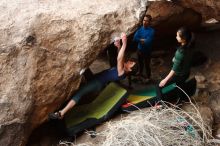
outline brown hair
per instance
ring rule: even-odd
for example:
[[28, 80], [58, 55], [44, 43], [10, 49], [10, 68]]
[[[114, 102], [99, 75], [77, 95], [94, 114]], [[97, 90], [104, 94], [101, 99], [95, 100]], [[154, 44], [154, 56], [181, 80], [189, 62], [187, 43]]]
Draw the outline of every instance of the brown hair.
[[180, 28], [179, 28], [177, 32], [179, 32], [179, 36], [180, 36], [182, 40], [183, 38], [186, 42], [186, 44], [184, 48], [188, 49], [189, 48], [193, 46], [194, 44], [194, 39], [192, 35], [192, 32], [186, 27], [182, 27]]
[[136, 75], [139, 69], [139, 66], [136, 58], [130, 58], [126, 60], [128, 61], [135, 62], [134, 66], [131, 68], [131, 72], [129, 72], [129, 75]]

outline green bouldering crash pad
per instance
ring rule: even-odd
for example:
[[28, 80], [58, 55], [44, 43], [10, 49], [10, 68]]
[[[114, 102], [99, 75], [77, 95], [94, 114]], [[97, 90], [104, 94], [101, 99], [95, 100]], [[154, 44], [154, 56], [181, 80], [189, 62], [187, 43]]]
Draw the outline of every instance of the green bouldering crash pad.
[[72, 136], [79, 132], [98, 124], [106, 120], [112, 116], [116, 110], [118, 110], [127, 97], [127, 91], [115, 83], [110, 83], [98, 96], [94, 101], [88, 104], [78, 106], [74, 108], [69, 112], [67, 114], [65, 117], [65, 122], [68, 134]]

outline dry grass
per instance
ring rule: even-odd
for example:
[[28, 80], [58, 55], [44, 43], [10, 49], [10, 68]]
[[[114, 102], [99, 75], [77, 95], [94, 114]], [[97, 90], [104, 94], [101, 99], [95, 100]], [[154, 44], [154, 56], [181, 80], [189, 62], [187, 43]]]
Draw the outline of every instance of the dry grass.
[[[157, 108], [151, 108], [148, 110], [141, 110], [134, 112], [130, 113], [129, 116], [123, 118], [119, 121], [110, 122], [112, 121], [106, 122], [106, 128], [103, 132], [97, 133], [97, 138], [102, 137], [103, 141], [99, 141], [98, 145], [103, 146], [208, 146], [212, 146], [220, 144], [220, 142], [212, 137], [209, 129], [207, 125], [205, 125], [197, 108], [194, 104], [190, 101], [196, 111], [195, 113], [187, 113], [174, 105], [170, 105], [169, 103], [163, 103], [163, 107]], [[61, 142], [60, 145], [64, 146], [73, 146], [73, 143]], [[77, 146], [92, 146], [95, 144], [89, 143], [82, 144], [78, 144]]]

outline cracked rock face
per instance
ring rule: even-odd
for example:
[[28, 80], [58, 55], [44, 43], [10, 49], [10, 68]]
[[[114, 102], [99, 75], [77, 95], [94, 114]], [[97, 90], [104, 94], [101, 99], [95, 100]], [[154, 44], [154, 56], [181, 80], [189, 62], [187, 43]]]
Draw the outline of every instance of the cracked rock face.
[[198, 12], [202, 14], [204, 20], [207, 20], [211, 18], [216, 18], [214, 19], [220, 20], [220, 1], [218, 0], [179, 0], [178, 2], [182, 3], [180, 4], [186, 7], [191, 8]]
[[202, 22], [202, 18], [200, 14], [193, 10], [188, 8], [186, 8], [173, 2], [167, 1], [153, 1], [155, 2], [151, 2], [147, 11], [147, 14], [150, 14], [152, 17], [152, 24], [156, 31], [156, 37], [163, 38], [168, 38], [166, 37], [175, 35], [177, 30], [182, 26], [186, 26], [192, 29], [194, 29], [198, 27], [201, 23]]
[[113, 38], [121, 32], [132, 33], [136, 28], [140, 17], [145, 11], [147, 5], [147, 1], [137, 0], [135, 1], [129, 0], [83, 0], [61, 0], [63, 1], [35, 0], [30, 1], [14, 0], [12, 1], [0, 0], [0, 58], [0, 111], [0, 145], [24, 145], [31, 131], [47, 119], [47, 114], [57, 109], [78, 87], [81, 79], [79, 74], [80, 70], [87, 67], [95, 60], [97, 56], [106, 46], [112, 42]]

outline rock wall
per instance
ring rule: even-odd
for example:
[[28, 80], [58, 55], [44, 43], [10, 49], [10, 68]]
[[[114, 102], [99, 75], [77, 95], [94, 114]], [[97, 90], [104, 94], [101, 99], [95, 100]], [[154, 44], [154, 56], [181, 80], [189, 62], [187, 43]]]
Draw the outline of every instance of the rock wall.
[[197, 12], [189, 8], [182, 7], [182, 6], [177, 4], [170, 1], [154, 1], [156, 2], [151, 2], [147, 11], [147, 14], [150, 14], [152, 17], [152, 24], [156, 31], [156, 37], [162, 40], [170, 36], [173, 38], [176, 38], [172, 36], [175, 35], [176, 35], [176, 31], [182, 26], [186, 26], [194, 30], [199, 27], [202, 21], [202, 19], [201, 15]]
[[78, 88], [81, 78], [79, 74], [80, 70], [89, 66], [94, 60], [103, 48], [110, 44], [114, 36], [122, 32], [132, 33], [137, 26], [138, 20], [145, 11], [147, 2], [140, 0], [135, 1], [129, 0], [95, 0], [91, 1], [87, 0], [61, 0], [50, 1], [48, 0], [33, 0], [29, 1], [15, 0], [10, 1], [4, 0], [0, 0], [0, 83], [0, 145], [24, 145], [31, 131], [47, 119], [48, 113], [55, 110]]
[[220, 20], [220, 1], [218, 0], [178, 0], [177, 3], [180, 3], [182, 6], [194, 9], [196, 11], [202, 14], [204, 20], [207, 20], [211, 18], [216, 18], [214, 19]]

